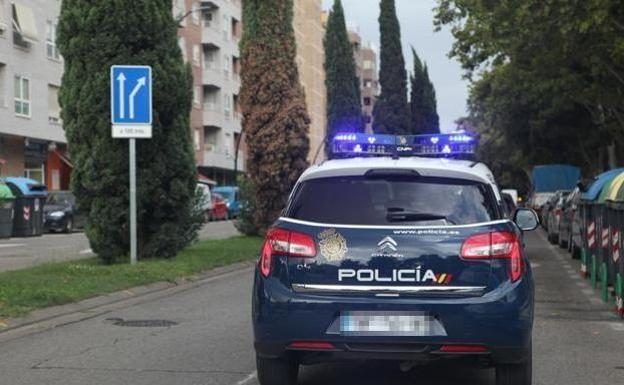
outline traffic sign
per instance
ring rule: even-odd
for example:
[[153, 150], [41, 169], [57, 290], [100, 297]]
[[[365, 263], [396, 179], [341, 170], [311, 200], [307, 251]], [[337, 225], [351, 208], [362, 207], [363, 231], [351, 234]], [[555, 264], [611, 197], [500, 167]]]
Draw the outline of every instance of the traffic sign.
[[111, 107], [112, 133], [114, 138], [151, 138], [152, 131], [151, 127], [152, 123], [152, 72], [150, 66], [115, 65], [110, 69], [111, 93]]

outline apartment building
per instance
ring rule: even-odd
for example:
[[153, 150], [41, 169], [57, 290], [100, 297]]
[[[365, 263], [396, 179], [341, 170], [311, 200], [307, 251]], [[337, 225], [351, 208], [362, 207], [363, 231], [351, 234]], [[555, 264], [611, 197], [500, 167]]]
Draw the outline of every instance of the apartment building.
[[305, 92], [307, 109], [311, 122], [309, 130], [310, 148], [308, 159], [311, 162], [323, 160], [324, 152], [321, 147], [326, 134], [326, 96], [323, 41], [325, 30], [322, 21], [322, 11], [321, 0], [295, 0], [294, 5], [294, 12], [293, 25], [295, 33], [297, 48], [297, 55], [296, 59], [300, 80]]
[[[201, 174], [222, 184], [233, 183], [236, 141], [241, 134], [241, 116], [238, 98], [240, 87], [240, 63], [239, 42], [242, 35], [241, 13], [242, 9], [241, 0], [175, 0], [174, 5], [174, 17], [181, 18], [186, 15], [180, 22], [179, 42], [185, 60], [191, 64], [194, 79], [193, 90], [193, 107], [191, 115], [191, 128], [198, 170]], [[245, 171], [244, 143], [239, 150], [237, 162], [237, 171]]]
[[68, 189], [72, 165], [67, 155], [67, 146], [60, 116], [58, 96], [63, 68], [63, 62], [55, 42], [58, 17], [62, 0], [0, 0], [0, 176], [27, 176], [47, 185], [50, 190]]
[[366, 125], [366, 132], [372, 133], [372, 126], [373, 118], [372, 113], [376, 98], [378, 94], [379, 87], [377, 63], [377, 54], [370, 42], [365, 42], [362, 46], [361, 44], [356, 54], [361, 67], [358, 69], [361, 87], [362, 107], [363, 118]]

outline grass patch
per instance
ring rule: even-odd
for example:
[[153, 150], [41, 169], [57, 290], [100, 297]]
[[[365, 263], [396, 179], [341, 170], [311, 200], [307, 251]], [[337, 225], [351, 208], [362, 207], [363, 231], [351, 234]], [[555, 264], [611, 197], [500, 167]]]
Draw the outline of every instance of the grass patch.
[[51, 263], [25, 269], [0, 273], [0, 317], [15, 317], [24, 315], [35, 309], [74, 302], [94, 296], [161, 281], [171, 281], [225, 265], [254, 259], [260, 248], [262, 238], [254, 237], [238, 236], [227, 239], [197, 242], [181, 252], [175, 258], [141, 261], [135, 266], [131, 266], [127, 263], [104, 265], [97, 258], [57, 263]]

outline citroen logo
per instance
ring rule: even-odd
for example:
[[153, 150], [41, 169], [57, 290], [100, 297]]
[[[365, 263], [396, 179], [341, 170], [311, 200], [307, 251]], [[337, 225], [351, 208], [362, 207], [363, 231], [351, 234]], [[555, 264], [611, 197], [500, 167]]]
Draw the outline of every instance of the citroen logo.
[[379, 251], [385, 251], [389, 250], [393, 251], [397, 251], [397, 247], [398, 245], [396, 241], [392, 238], [388, 236], [384, 238], [378, 243]]

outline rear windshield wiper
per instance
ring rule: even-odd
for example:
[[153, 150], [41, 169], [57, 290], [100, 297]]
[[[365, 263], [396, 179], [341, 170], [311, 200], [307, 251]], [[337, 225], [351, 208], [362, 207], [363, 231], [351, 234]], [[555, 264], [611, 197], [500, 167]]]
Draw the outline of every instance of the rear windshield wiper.
[[445, 220], [451, 224], [455, 224], [445, 216], [440, 214], [426, 213], [406, 210], [399, 208], [391, 207], [387, 210], [388, 212], [386, 217], [389, 222], [412, 221], [440, 220]]

